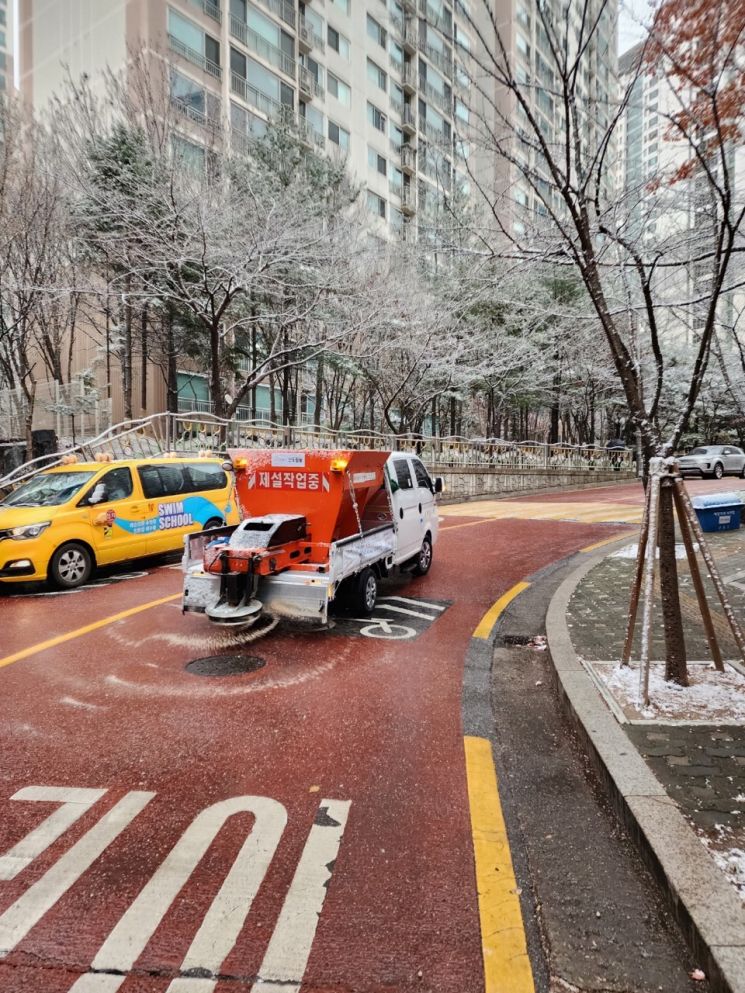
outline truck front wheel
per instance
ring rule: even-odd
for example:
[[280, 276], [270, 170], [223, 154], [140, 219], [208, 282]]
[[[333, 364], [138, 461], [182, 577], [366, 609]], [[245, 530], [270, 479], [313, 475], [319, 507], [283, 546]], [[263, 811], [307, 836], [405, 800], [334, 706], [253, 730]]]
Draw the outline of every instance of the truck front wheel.
[[433, 551], [431, 536], [428, 533], [424, 538], [414, 566], [413, 573], [418, 576], [424, 576], [429, 572], [432, 563]]
[[355, 584], [353, 596], [353, 602], [354, 610], [364, 616], [369, 616], [373, 613], [377, 600], [378, 587], [377, 578], [374, 572], [371, 568], [365, 568], [357, 577]]

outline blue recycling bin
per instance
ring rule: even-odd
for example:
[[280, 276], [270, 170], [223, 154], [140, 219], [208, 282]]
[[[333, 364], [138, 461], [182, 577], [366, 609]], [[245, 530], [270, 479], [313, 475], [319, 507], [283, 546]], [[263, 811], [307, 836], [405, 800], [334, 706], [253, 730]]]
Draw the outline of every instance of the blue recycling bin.
[[726, 531], [738, 529], [741, 525], [742, 500], [739, 494], [734, 492], [724, 492], [697, 496], [692, 499], [692, 503], [703, 531], [708, 532]]

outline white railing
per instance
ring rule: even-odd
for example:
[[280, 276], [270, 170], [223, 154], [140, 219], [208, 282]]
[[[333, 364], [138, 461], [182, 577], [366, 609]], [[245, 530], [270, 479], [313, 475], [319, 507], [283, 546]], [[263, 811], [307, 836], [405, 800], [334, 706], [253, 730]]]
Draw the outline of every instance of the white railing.
[[295, 13], [294, 6], [286, 0], [259, 0], [266, 8], [279, 17], [292, 27], [295, 27]]
[[231, 14], [230, 23], [230, 34], [239, 40], [251, 50], [294, 79], [296, 75], [296, 62], [292, 57], [260, 36], [252, 29]]
[[242, 77], [233, 72], [231, 76], [231, 90], [238, 95], [245, 101], [269, 117], [279, 115], [282, 110], [282, 106], [279, 102], [264, 94]]
[[222, 69], [216, 64], [209, 60], [201, 53], [182, 42], [170, 33], [168, 36], [170, 49], [175, 52], [193, 64], [199, 67], [209, 74], [220, 80], [222, 77]]
[[[92, 440], [64, 451], [90, 460], [97, 452], [106, 452], [117, 458], [146, 457], [171, 452], [190, 454], [205, 450], [224, 452], [232, 448], [361, 449], [415, 451], [430, 467], [507, 470], [554, 470], [558, 471], [617, 468], [632, 471], [633, 465], [629, 452], [612, 452], [588, 446], [551, 445], [535, 442], [513, 442], [500, 439], [470, 439], [459, 437], [437, 437], [406, 433], [395, 435], [362, 430], [333, 431], [324, 427], [317, 431], [312, 425], [282, 426], [261, 419], [236, 416], [229, 420], [220, 419], [207, 412], [193, 410], [176, 414], [164, 413], [122, 423], [105, 431]], [[60, 462], [61, 456], [43, 456], [20, 467], [0, 479], [0, 489], [7, 489], [40, 470]]]

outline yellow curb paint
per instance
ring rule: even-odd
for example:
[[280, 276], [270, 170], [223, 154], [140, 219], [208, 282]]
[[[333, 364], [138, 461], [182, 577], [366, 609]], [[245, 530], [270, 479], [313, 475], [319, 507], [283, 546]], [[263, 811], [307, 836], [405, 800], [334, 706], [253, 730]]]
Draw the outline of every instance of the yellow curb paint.
[[581, 548], [579, 553], [588, 553], [604, 546], [620, 540], [636, 537], [638, 532], [633, 531], [631, 532], [625, 532]]
[[496, 622], [503, 611], [513, 599], [530, 586], [528, 582], [519, 582], [499, 598], [485, 614], [476, 628], [473, 633], [473, 637], [486, 640], [490, 636]]
[[161, 605], [169, 603], [179, 598], [183, 595], [180, 593], [148, 602], [107, 617], [87, 625], [37, 644], [0, 659], [0, 668], [4, 667], [31, 656], [100, 629], [108, 625]]
[[499, 795], [490, 741], [475, 737], [464, 737], [465, 756], [473, 842], [484, 970], [484, 993], [534, 993], [535, 989], [520, 905], [519, 897]]

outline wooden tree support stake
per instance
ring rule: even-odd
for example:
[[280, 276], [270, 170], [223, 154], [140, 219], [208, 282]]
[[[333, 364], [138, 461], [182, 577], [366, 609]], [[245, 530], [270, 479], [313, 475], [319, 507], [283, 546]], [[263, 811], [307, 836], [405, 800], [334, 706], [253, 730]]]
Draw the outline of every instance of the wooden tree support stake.
[[735, 617], [713, 557], [702, 531], [688, 494], [681, 478], [677, 478], [674, 483], [684, 509], [684, 513], [691, 530], [697, 541], [730, 628], [739, 649], [741, 659], [745, 663], [745, 637]]
[[673, 496], [679, 525], [698, 602], [711, 655], [717, 671], [724, 672], [724, 666], [715, 631], [699, 567], [695, 554], [687, 512], [678, 486], [673, 489]]
[[649, 482], [649, 521], [646, 551], [646, 561], [644, 581], [644, 600], [641, 651], [640, 655], [639, 696], [641, 704], [645, 707], [649, 705], [650, 647], [652, 608], [654, 589], [654, 580], [657, 552], [657, 542], [659, 518], [660, 470], [661, 460], [655, 459], [650, 462], [652, 470]]
[[649, 484], [645, 496], [645, 501], [636, 560], [636, 566], [631, 586], [628, 620], [621, 661], [622, 665], [627, 666], [630, 662], [641, 591], [649, 529], [649, 516], [651, 492], [652, 488]]

